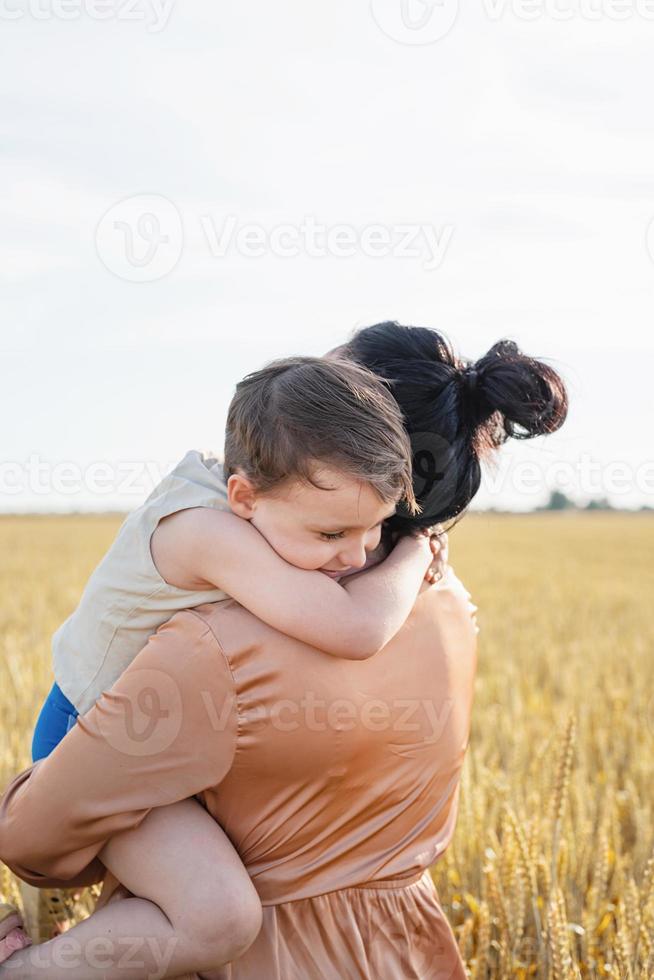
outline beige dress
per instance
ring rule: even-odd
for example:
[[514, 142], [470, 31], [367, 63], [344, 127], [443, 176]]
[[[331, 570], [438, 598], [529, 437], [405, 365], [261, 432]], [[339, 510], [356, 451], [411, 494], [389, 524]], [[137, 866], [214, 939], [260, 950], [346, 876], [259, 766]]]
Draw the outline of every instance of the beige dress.
[[265, 907], [262, 931], [248, 952], [220, 973], [227, 980], [459, 980], [466, 977], [453, 934], [442, 911], [429, 871], [450, 842], [456, 822], [461, 769], [468, 740], [476, 661], [476, 625], [470, 596], [451, 570], [438, 586], [424, 587], [404, 627], [384, 649], [363, 663], [339, 659], [274, 631], [231, 599], [178, 613], [155, 633], [110, 691], [106, 691], [50, 755], [14, 778], [0, 801], [0, 858], [31, 884], [58, 887], [99, 881], [107, 874], [96, 855], [116, 832], [137, 826], [151, 808], [196, 795], [233, 840]]

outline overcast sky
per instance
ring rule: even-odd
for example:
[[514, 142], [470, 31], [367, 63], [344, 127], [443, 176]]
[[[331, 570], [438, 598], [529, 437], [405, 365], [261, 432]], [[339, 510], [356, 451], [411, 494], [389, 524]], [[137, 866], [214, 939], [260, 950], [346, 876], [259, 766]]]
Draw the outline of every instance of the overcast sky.
[[273, 358], [290, 354], [322, 354], [360, 326], [386, 319], [438, 328], [465, 357], [478, 358], [500, 337], [512, 337], [527, 353], [548, 359], [568, 380], [571, 399], [570, 418], [558, 435], [505, 447], [475, 504], [526, 509], [542, 504], [555, 484], [582, 500], [607, 495], [618, 506], [654, 505], [652, 428], [654, 269], [652, 220], [654, 216], [654, 2], [643, 0], [471, 0], [457, 10], [454, 0], [427, 5], [420, 0], [212, 3], [207, 0], [0, 0], [0, 323], [2, 356], [0, 510], [133, 508], [189, 448], [221, 450], [226, 406], [238, 378]]

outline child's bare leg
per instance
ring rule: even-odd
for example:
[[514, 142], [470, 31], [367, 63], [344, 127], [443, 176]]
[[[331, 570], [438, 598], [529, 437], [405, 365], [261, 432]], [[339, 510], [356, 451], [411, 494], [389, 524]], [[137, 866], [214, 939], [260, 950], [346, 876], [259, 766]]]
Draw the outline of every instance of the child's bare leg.
[[117, 835], [100, 851], [100, 860], [135, 897], [110, 902], [77, 925], [49, 942], [14, 953], [0, 968], [0, 978], [22, 980], [125, 980], [177, 978], [214, 968], [239, 957], [248, 948], [260, 930], [262, 912], [258, 896], [243, 865], [224, 832], [197, 801], [190, 799], [152, 810], [138, 828]]

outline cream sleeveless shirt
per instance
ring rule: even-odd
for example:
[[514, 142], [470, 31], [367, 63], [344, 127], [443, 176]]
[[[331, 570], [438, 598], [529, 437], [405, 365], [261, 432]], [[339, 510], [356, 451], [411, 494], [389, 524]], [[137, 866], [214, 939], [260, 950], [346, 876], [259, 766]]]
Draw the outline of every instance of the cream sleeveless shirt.
[[160, 575], [153, 561], [150, 549], [150, 539], [158, 523], [163, 517], [183, 509], [201, 507], [229, 510], [222, 460], [192, 449], [155, 488], [145, 502], [126, 518], [110, 548], [89, 579], [77, 608], [54, 634], [52, 643], [55, 679], [65, 695], [83, 715], [105, 691], [109, 689], [141, 650], [150, 636], [177, 611], [230, 598], [223, 590], [188, 591], [168, 584]]

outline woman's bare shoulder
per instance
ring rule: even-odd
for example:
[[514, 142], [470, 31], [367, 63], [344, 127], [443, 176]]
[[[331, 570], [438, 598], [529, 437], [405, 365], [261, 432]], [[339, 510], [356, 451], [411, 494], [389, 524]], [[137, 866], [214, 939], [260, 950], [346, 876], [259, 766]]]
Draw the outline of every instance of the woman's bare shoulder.
[[475, 626], [475, 631], [479, 633], [479, 627], [476, 618], [478, 607], [473, 601], [470, 592], [456, 574], [452, 566], [448, 564], [443, 577], [439, 582], [427, 588], [448, 599], [459, 607], [462, 613], [472, 619]]

